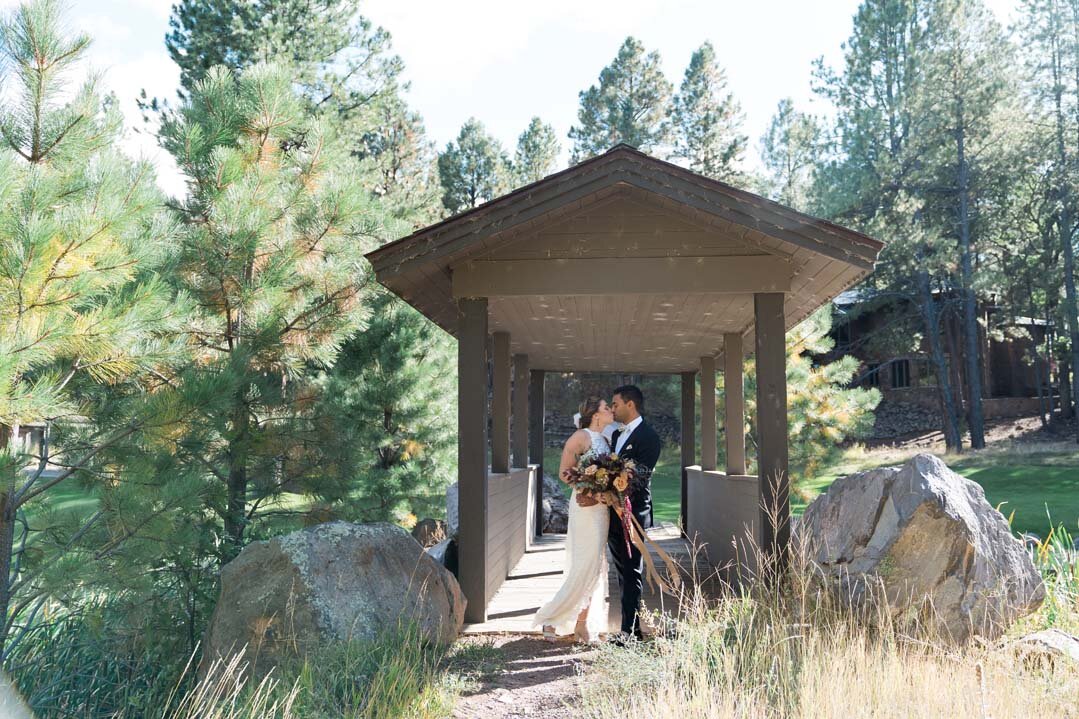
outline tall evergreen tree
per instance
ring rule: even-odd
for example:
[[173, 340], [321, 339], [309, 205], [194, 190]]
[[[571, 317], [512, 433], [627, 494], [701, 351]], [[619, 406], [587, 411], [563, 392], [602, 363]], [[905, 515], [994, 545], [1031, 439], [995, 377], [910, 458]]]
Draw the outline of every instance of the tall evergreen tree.
[[917, 351], [921, 337], [926, 340], [938, 390], [946, 445], [951, 451], [961, 451], [960, 413], [952, 388], [952, 372], [941, 334], [942, 300], [952, 288], [951, 271], [954, 256], [931, 229], [925, 208], [926, 200], [916, 173], [925, 161], [915, 139], [928, 130], [928, 118], [917, 101], [924, 86], [923, 66], [931, 0], [865, 0], [856, 14], [841, 73], [836, 74], [817, 64], [818, 91], [835, 105], [834, 147], [830, 158], [818, 170], [814, 197], [823, 215], [889, 240], [867, 285], [881, 296], [908, 300], [919, 308], [919, 316], [911, 318], [906, 345], [893, 347], [895, 353]]
[[598, 83], [579, 94], [578, 124], [570, 129], [569, 136], [573, 143], [570, 162], [576, 163], [607, 150], [619, 143], [629, 144], [644, 152], [651, 152], [664, 146], [668, 139], [669, 127], [666, 118], [672, 86], [662, 73], [660, 56], [656, 51], [646, 52], [642, 43], [633, 37], [627, 37], [613, 61], [601, 71]]
[[[40, 513], [56, 489], [82, 481], [88, 489], [106, 484], [101, 475], [87, 470], [111, 446], [159, 419], [150, 413], [87, 418], [72, 389], [82, 384], [117, 385], [142, 382], [170, 358], [169, 346], [156, 336], [171, 327], [184, 308], [152, 271], [167, 253], [169, 224], [160, 217], [161, 202], [149, 163], [132, 161], [121, 155], [121, 117], [114, 103], [104, 101], [92, 80], [69, 96], [69, 76], [85, 59], [89, 38], [64, 33], [59, 2], [39, 0], [22, 5], [0, 24], [0, 65], [9, 94], [0, 113], [0, 464], [0, 659], [8, 655], [11, 628], [41, 600], [43, 571], [28, 550], [40, 555], [50, 523], [38, 519], [33, 540], [24, 511], [31, 505]], [[34, 455], [25, 444], [24, 425], [45, 423], [43, 442]], [[72, 585], [78, 565], [63, 557], [52, 563], [51, 572]], [[63, 461], [50, 465], [50, 444], [61, 447]]]
[[509, 188], [509, 159], [499, 141], [487, 133], [484, 125], [473, 117], [464, 123], [455, 142], [450, 142], [438, 159], [438, 170], [443, 192], [442, 201], [445, 208], [451, 214], [473, 208], [502, 194]]
[[388, 97], [377, 104], [365, 123], [356, 123], [349, 128], [349, 135], [354, 138], [353, 151], [358, 157], [370, 160], [374, 165], [370, 189], [382, 201], [382, 205], [395, 216], [420, 226], [433, 222], [438, 218], [439, 190], [436, 162], [436, 153], [432, 144], [427, 138], [421, 117], [397, 97]]
[[372, 172], [361, 175], [358, 184], [386, 201], [400, 218], [419, 214], [429, 220], [438, 184], [433, 169], [434, 149], [426, 139], [421, 118], [403, 102], [402, 62], [391, 50], [389, 33], [374, 25], [359, 12], [360, 0], [182, 0], [173, 7], [166, 44], [171, 57], [181, 67], [181, 85], [188, 93], [211, 66], [222, 65], [238, 72], [262, 60], [288, 64], [307, 111], [333, 124], [335, 135], [358, 156], [369, 160]]
[[761, 140], [761, 157], [767, 172], [765, 182], [769, 196], [779, 202], [803, 211], [808, 211], [813, 169], [817, 166], [822, 146], [821, 128], [815, 118], [794, 109], [793, 102], [789, 99], [780, 100], [766, 133]]
[[560, 149], [553, 127], [541, 121], [540, 117], [533, 117], [525, 131], [519, 136], [515, 155], [512, 165], [514, 186], [519, 186], [539, 180], [553, 172]]
[[402, 66], [400, 59], [389, 53], [390, 35], [359, 14], [360, 0], [182, 0], [173, 6], [165, 42], [170, 56], [181, 68], [181, 87], [190, 92], [212, 67], [224, 66], [234, 71], [241, 71], [258, 62], [270, 59], [290, 64], [296, 81], [304, 97], [315, 106], [330, 104], [338, 111], [353, 111], [368, 105], [382, 93], [395, 91]]
[[981, 287], [975, 265], [978, 246], [991, 230], [990, 215], [981, 209], [994, 204], [994, 175], [1011, 171], [1004, 159], [1013, 117], [1009, 101], [1016, 89], [1008, 80], [1014, 54], [997, 22], [980, 0], [938, 0], [933, 5], [927, 28], [924, 59], [925, 81], [919, 99], [919, 112], [926, 118], [926, 130], [917, 137], [922, 162], [917, 180], [926, 199], [927, 213], [942, 234], [953, 239], [958, 247], [958, 289], [961, 294], [963, 349], [969, 428], [972, 448], [984, 448], [982, 345], [976, 294]]
[[341, 508], [341, 515], [357, 521], [401, 521], [410, 516], [440, 516], [447, 486], [453, 481], [456, 464], [455, 344], [446, 333], [389, 292], [377, 291], [367, 297], [371, 318], [368, 326], [345, 344], [335, 366], [318, 380], [321, 408], [315, 412], [330, 424], [324, 430], [335, 438], [326, 460], [349, 470], [351, 491], [348, 505]]
[[1072, 404], [1079, 409], [1079, 301], [1077, 297], [1075, 259], [1077, 227], [1079, 223], [1079, 82], [1079, 0], [1025, 0], [1018, 29], [1029, 79], [1030, 109], [1039, 126], [1051, 128], [1039, 145], [1041, 157], [1051, 169], [1049, 180], [1050, 211], [1056, 230], [1061, 255], [1064, 293], [1062, 313], [1069, 340], [1070, 350], [1067, 363], [1077, 377], [1071, 381]]
[[740, 106], [728, 88], [726, 74], [717, 62], [714, 48], [710, 42], [706, 42], [693, 53], [679, 90], [673, 100], [670, 115], [670, 123], [673, 140], [673, 157], [685, 160], [693, 171], [727, 182], [738, 182], [744, 177], [741, 167], [748, 138], [742, 131], [743, 118]]
[[309, 416], [314, 393], [307, 368], [331, 366], [343, 341], [358, 329], [365, 313], [361, 295], [369, 276], [363, 254], [382, 227], [367, 195], [355, 191], [356, 172], [323, 123], [309, 117], [293, 91], [289, 66], [257, 63], [238, 76], [226, 68], [214, 68], [197, 84], [177, 114], [164, 122], [161, 139], [189, 179], [190, 197], [178, 210], [183, 227], [174, 277], [179, 289], [190, 294], [198, 305], [198, 317], [187, 330], [197, 350], [195, 362], [171, 381], [179, 402], [199, 409], [183, 432], [176, 433], [166, 445], [181, 473], [202, 481], [197, 496], [207, 503], [208, 529], [221, 536], [220, 560], [233, 558], [250, 536], [249, 527], [260, 527], [263, 512], [286, 492], [340, 499], [347, 491], [344, 481], [320, 467], [321, 437]]

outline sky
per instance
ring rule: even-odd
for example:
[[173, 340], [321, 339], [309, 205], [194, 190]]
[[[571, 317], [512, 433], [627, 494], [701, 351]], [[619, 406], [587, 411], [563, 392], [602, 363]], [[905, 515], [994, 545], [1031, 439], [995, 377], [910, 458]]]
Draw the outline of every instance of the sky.
[[[576, 121], [579, 92], [594, 84], [627, 35], [636, 36], [648, 49], [660, 52], [666, 77], [677, 87], [693, 51], [709, 39], [745, 114], [744, 128], [750, 139], [749, 163], [756, 166], [758, 144], [779, 101], [790, 96], [799, 110], [825, 115], [829, 109], [812, 94], [812, 62], [821, 57], [826, 64], [838, 68], [859, 0], [547, 0], [535, 4], [502, 0], [368, 0], [361, 10], [373, 23], [390, 31], [394, 51], [404, 60], [408, 103], [423, 116], [429, 137], [441, 149], [454, 138], [464, 122], [474, 115], [510, 151], [534, 115], [553, 125], [563, 148], [563, 163], [569, 156], [568, 130]], [[135, 100], [144, 88], [149, 96], [174, 98], [180, 72], [163, 46], [172, 0], [68, 0], [72, 27], [89, 33], [94, 40], [89, 56], [92, 67], [103, 75], [102, 83], [119, 97], [129, 126], [126, 148], [131, 154], [149, 156], [158, 168], [158, 183], [171, 195], [183, 194], [183, 179], [143, 126]], [[1011, 22], [1018, 0], [985, 0], [1004, 24]], [[0, 0], [0, 11], [15, 7], [17, 0]]]

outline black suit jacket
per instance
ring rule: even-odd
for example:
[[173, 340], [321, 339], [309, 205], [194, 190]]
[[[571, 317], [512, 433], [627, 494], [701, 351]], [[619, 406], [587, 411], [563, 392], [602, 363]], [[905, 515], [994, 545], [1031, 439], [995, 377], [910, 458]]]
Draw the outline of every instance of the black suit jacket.
[[[634, 493], [631, 500], [634, 513], [645, 529], [653, 526], [652, 499], [650, 489], [651, 474], [659, 460], [662, 448], [662, 442], [659, 436], [647, 421], [643, 421], [633, 430], [619, 454], [623, 457], [634, 460], [637, 465], [640, 476], [645, 480]], [[621, 431], [614, 431], [611, 444], [612, 452], [617, 447]]]

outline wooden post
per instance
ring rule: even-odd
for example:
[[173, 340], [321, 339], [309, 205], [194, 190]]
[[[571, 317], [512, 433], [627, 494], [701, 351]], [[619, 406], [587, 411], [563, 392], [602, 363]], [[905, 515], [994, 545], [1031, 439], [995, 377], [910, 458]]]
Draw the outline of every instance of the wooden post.
[[700, 358], [701, 376], [700, 384], [701, 402], [701, 466], [703, 470], [715, 470], [717, 465], [717, 441], [716, 418], [716, 362], [714, 357], [707, 356]]
[[684, 534], [688, 529], [688, 475], [686, 467], [693, 465], [696, 454], [695, 428], [696, 420], [696, 372], [682, 372], [681, 377], [681, 461], [682, 469], [681, 492], [681, 524]]
[[770, 558], [777, 573], [786, 567], [790, 536], [790, 515], [788, 461], [787, 406], [784, 295], [780, 293], [756, 293], [754, 297], [755, 327], [755, 360], [757, 384], [758, 472], [761, 501], [761, 545]]
[[467, 602], [464, 619], [472, 624], [486, 621], [486, 542], [487, 520], [487, 351], [488, 307], [486, 298], [468, 298], [457, 301], [460, 314], [458, 337], [458, 481], [459, 515], [458, 553], [459, 561], [458, 580]]
[[724, 384], [726, 471], [728, 475], [744, 475], [746, 471], [744, 425], [745, 427], [743, 363], [743, 339], [741, 333], [724, 333]]
[[535, 500], [535, 515], [536, 519], [535, 534], [539, 537], [543, 532], [542, 502], [543, 498], [543, 468], [545, 408], [544, 399], [545, 371], [541, 370], [531, 370], [529, 386], [529, 462], [539, 466]]
[[512, 463], [513, 467], [524, 468], [529, 464], [528, 444], [529, 440], [529, 377], [528, 356], [524, 354], [513, 355], [513, 374], [512, 417], [511, 437]]
[[510, 390], [511, 377], [510, 334], [503, 332], [495, 332], [493, 336], [492, 401], [491, 412], [491, 472], [496, 473], [508, 473], [510, 469]]

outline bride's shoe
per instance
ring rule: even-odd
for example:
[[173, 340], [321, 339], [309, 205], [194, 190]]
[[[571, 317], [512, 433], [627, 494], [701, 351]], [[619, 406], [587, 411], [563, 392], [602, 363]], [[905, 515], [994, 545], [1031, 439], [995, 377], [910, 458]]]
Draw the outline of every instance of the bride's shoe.
[[587, 627], [587, 622], [578, 621], [575, 627], [574, 634], [576, 640], [580, 643], [592, 646], [596, 645], [598, 642], [597, 638], [592, 636]]
[[550, 625], [543, 625], [542, 632], [543, 639], [547, 641], [552, 643], [557, 642], [557, 635], [554, 626]]

